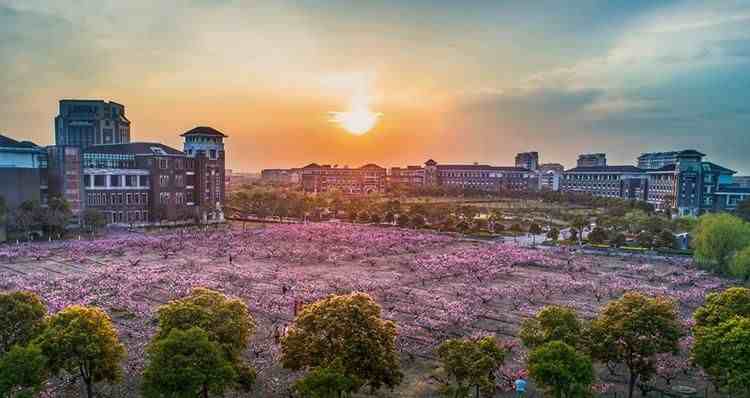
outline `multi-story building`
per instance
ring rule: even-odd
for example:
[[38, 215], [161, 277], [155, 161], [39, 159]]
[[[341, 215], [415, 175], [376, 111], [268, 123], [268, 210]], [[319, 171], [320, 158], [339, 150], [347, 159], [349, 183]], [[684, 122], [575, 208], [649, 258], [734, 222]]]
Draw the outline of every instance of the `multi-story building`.
[[280, 184], [298, 184], [300, 181], [300, 170], [293, 168], [291, 169], [265, 169], [261, 170], [261, 179], [265, 182], [275, 183]]
[[390, 185], [413, 186], [423, 186], [425, 183], [425, 169], [420, 166], [408, 166], [404, 168], [398, 167], [392, 167], [388, 176], [388, 181]]
[[637, 167], [643, 169], [652, 170], [659, 169], [666, 166], [676, 164], [679, 158], [687, 156], [694, 156], [701, 153], [692, 149], [679, 151], [642, 153], [637, 159]]
[[592, 154], [580, 154], [577, 161], [577, 167], [603, 167], [607, 166], [606, 154], [602, 153], [596, 153]]
[[560, 187], [560, 183], [564, 170], [564, 166], [556, 163], [548, 163], [540, 165], [539, 169], [539, 187], [544, 190], [559, 191]]
[[353, 195], [380, 193], [384, 193], [387, 181], [387, 173], [385, 168], [372, 164], [368, 164], [358, 168], [340, 167], [333, 167], [329, 165], [320, 165], [313, 163], [301, 168], [301, 180], [303, 188], [306, 192], [311, 192], [315, 193], [336, 191]]
[[68, 145], [57, 145], [48, 147], [50, 192], [63, 196], [70, 204], [74, 215], [81, 215], [83, 210], [90, 208], [101, 211], [109, 224], [145, 224], [169, 220], [200, 219], [204, 221], [223, 220], [223, 205], [225, 201], [225, 154], [223, 140], [227, 135], [208, 127], [197, 127], [183, 134], [184, 140], [184, 151], [178, 150], [159, 143], [140, 142], [113, 144], [91, 145], [84, 148]]
[[742, 187], [735, 185], [731, 185], [729, 186], [721, 186], [714, 194], [714, 206], [715, 210], [735, 211], [739, 203], [750, 200], [750, 187]]
[[94, 145], [130, 143], [130, 121], [126, 118], [124, 106], [113, 102], [108, 102], [101, 100], [77, 100], [67, 99], [59, 101], [59, 114], [55, 119], [55, 139], [56, 145], [73, 146], [84, 148]]
[[733, 185], [734, 183], [737, 187], [744, 188], [750, 188], [750, 176], [733, 176]]
[[645, 200], [647, 193], [647, 176], [644, 170], [631, 166], [592, 166], [584, 167], [580, 166], [564, 172], [561, 187], [561, 191], [585, 193], [600, 197]]
[[425, 184], [492, 192], [511, 191], [529, 191], [536, 190], [538, 186], [538, 178], [536, 173], [528, 169], [519, 167], [504, 167], [476, 164], [459, 164], [447, 165], [439, 164], [430, 158], [425, 164]]
[[524, 168], [533, 171], [537, 171], [539, 167], [539, 152], [525, 152], [523, 153], [518, 153], [515, 158], [515, 166], [520, 168]]

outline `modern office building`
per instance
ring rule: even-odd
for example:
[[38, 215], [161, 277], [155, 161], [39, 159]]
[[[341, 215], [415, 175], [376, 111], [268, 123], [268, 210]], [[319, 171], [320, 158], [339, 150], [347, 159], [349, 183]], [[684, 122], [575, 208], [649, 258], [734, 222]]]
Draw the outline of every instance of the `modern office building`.
[[750, 188], [750, 176], [733, 176], [733, 183], [738, 186], [736, 187], [746, 188]]
[[387, 173], [386, 169], [374, 164], [368, 164], [358, 168], [340, 167], [333, 167], [330, 165], [320, 165], [313, 163], [300, 169], [301, 171], [301, 181], [304, 191], [312, 193], [317, 193], [337, 191], [350, 195], [361, 195], [385, 192], [387, 180]]
[[560, 182], [562, 178], [564, 170], [564, 166], [557, 163], [548, 163], [540, 165], [539, 169], [539, 185], [540, 189], [544, 190], [559, 191], [560, 187]]
[[515, 166], [520, 168], [524, 168], [533, 171], [537, 171], [539, 168], [539, 152], [525, 152], [523, 153], [518, 153], [515, 158]]
[[577, 161], [577, 167], [603, 167], [607, 166], [606, 154], [602, 153], [596, 153], [592, 154], [580, 154]]
[[432, 185], [492, 192], [513, 191], [532, 191], [538, 189], [538, 174], [526, 168], [516, 167], [505, 167], [476, 164], [439, 164], [430, 158], [425, 164], [425, 185]]
[[66, 99], [59, 102], [59, 113], [54, 122], [56, 145], [67, 146], [75, 146], [82, 149], [94, 145], [121, 144], [130, 142], [130, 122], [125, 115], [125, 109], [123, 105], [117, 103], [100, 100], [84, 100]]

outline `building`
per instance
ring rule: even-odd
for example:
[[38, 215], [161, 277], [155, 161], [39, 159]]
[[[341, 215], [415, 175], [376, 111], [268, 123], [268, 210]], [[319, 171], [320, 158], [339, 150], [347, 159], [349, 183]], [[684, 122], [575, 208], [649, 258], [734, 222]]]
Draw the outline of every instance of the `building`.
[[722, 186], [714, 194], [715, 197], [714, 202], [715, 210], [734, 211], [736, 210], [738, 204], [744, 201], [750, 200], [750, 187], [742, 187], [734, 185], [735, 186]]
[[750, 176], [733, 176], [733, 183], [739, 187], [744, 188], [750, 188]]
[[261, 170], [261, 180], [265, 182], [271, 183], [282, 184], [300, 184], [300, 170], [293, 168], [291, 169], [265, 169]]
[[540, 165], [539, 169], [539, 188], [543, 190], [559, 191], [560, 187], [560, 183], [564, 170], [564, 166], [557, 163], [548, 163]]
[[425, 184], [457, 188], [492, 192], [513, 191], [525, 191], [536, 190], [539, 184], [537, 174], [529, 169], [518, 167], [504, 167], [475, 164], [459, 164], [447, 165], [439, 164], [430, 158], [425, 164]]
[[408, 166], [404, 168], [398, 167], [392, 167], [388, 176], [388, 183], [393, 186], [397, 185], [404, 186], [423, 186], [425, 183], [425, 169], [420, 166]]
[[70, 204], [74, 215], [80, 216], [85, 209], [96, 209], [103, 213], [108, 224], [143, 225], [168, 220], [192, 220], [213, 221], [222, 220], [226, 191], [225, 154], [223, 140], [227, 135], [209, 127], [197, 127], [183, 134], [185, 149], [181, 151], [160, 143], [142, 142], [96, 145], [86, 147], [59, 145], [47, 147], [48, 168], [50, 192], [63, 196]]
[[561, 190], [567, 192], [585, 193], [600, 197], [639, 200], [645, 201], [648, 193], [648, 179], [646, 171], [633, 166], [580, 166], [565, 171], [561, 183]]
[[93, 145], [130, 143], [130, 121], [126, 118], [124, 106], [113, 102], [108, 102], [101, 100], [77, 100], [67, 99], [59, 101], [59, 113], [54, 122], [55, 128], [55, 139], [56, 145], [69, 146], [75, 146], [83, 149]]
[[697, 151], [690, 149], [691, 150], [677, 151], [642, 153], [637, 159], [637, 167], [642, 169], [653, 170], [677, 163], [678, 159], [682, 156], [687, 156], [701, 154]]
[[524, 153], [518, 153], [515, 158], [515, 166], [519, 168], [524, 168], [533, 171], [537, 171], [539, 168], [539, 152], [526, 152]]
[[378, 193], [385, 193], [387, 178], [387, 172], [385, 168], [372, 164], [368, 164], [358, 168], [340, 167], [333, 167], [329, 165], [320, 165], [313, 163], [300, 169], [301, 171], [301, 181], [304, 191], [313, 193], [330, 192], [336, 191], [352, 195], [358, 195]]
[[577, 161], [577, 167], [603, 167], [607, 166], [606, 158], [606, 154], [602, 153], [595, 153], [593, 154], [580, 154]]

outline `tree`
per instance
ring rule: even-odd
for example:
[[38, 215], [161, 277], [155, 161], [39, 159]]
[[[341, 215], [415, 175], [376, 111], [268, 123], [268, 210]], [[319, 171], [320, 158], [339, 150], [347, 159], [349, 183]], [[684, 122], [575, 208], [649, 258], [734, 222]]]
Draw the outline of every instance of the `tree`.
[[578, 397], [587, 396], [590, 391], [594, 378], [594, 372], [591, 359], [586, 355], [579, 352], [573, 347], [561, 341], [551, 341], [534, 349], [529, 355], [528, 362], [529, 374], [535, 382], [558, 398]]
[[696, 328], [717, 326], [721, 323], [737, 316], [744, 317], [750, 317], [750, 288], [733, 287], [720, 292], [709, 293], [706, 297], [704, 304], [695, 311], [693, 315]]
[[577, 237], [579, 246], [583, 245], [582, 244], [582, 237], [584, 229], [590, 224], [584, 217], [580, 216], [576, 216], [571, 222], [571, 227], [577, 231]]
[[590, 334], [591, 353], [593, 358], [610, 365], [622, 362], [629, 369], [628, 396], [632, 398], [635, 385], [639, 380], [643, 382], [648, 381], [655, 372], [655, 355], [661, 353], [677, 353], [679, 349], [678, 343], [683, 333], [674, 302], [664, 297], [651, 298], [639, 293], [629, 292], [618, 300], [608, 303], [591, 323]]
[[693, 362], [703, 368], [717, 387], [725, 387], [734, 396], [750, 396], [750, 318], [737, 316], [720, 323], [716, 326], [704, 327], [697, 327], [694, 331], [695, 340], [691, 354]]
[[626, 238], [624, 234], [622, 233], [616, 233], [610, 240], [609, 244], [613, 247], [618, 248], [622, 246], [626, 243]]
[[750, 278], [750, 245], [735, 254], [732, 260], [730, 267], [730, 274], [735, 277], [743, 279], [746, 283]]
[[35, 294], [30, 292], [19, 291], [8, 293], [0, 293], [0, 355], [6, 353], [15, 345], [26, 345], [43, 330], [45, 323], [46, 307], [39, 297]]
[[53, 196], [49, 198], [47, 206], [42, 213], [43, 224], [47, 227], [50, 234], [56, 233], [61, 234], [64, 232], [65, 228], [72, 217], [72, 211], [69, 203], [63, 196]]
[[420, 214], [415, 214], [411, 219], [411, 225], [415, 228], [421, 228], [425, 226], [426, 222], [424, 217]]
[[96, 209], [92, 208], [88, 208], [83, 211], [82, 217], [83, 225], [90, 231], [92, 235], [95, 234], [98, 229], [106, 225], [106, 219], [103, 213]]
[[750, 226], [739, 218], [721, 212], [720, 214], [709, 214], [701, 216], [695, 229], [695, 237], [693, 241], [695, 248], [694, 256], [696, 261], [719, 273], [727, 273], [729, 262], [735, 253], [750, 244]]
[[11, 350], [0, 357], [0, 397], [31, 397], [37, 395], [42, 388], [47, 378], [46, 363], [46, 359], [42, 354], [41, 350], [38, 346], [32, 345], [25, 346], [15, 345]]
[[203, 288], [195, 288], [187, 297], [169, 302], [158, 309], [158, 315], [159, 323], [155, 341], [168, 337], [174, 329], [186, 331], [194, 327], [200, 328], [207, 334], [210, 341], [218, 344], [228, 361], [233, 365], [235, 372], [242, 374], [245, 366], [241, 356], [248, 346], [249, 338], [254, 334], [256, 326], [255, 321], [249, 313], [246, 305], [240, 299], [231, 299], [221, 293]]
[[736, 212], [738, 216], [748, 222], [750, 222], [750, 198], [748, 198], [743, 201], [738, 203], [737, 205]]
[[519, 334], [520, 339], [527, 348], [532, 349], [552, 341], [561, 341], [573, 347], [578, 347], [583, 328], [582, 324], [573, 308], [551, 305], [543, 308], [532, 318], [527, 319], [523, 321]]
[[557, 242], [559, 238], [560, 234], [559, 228], [553, 227], [548, 231], [546, 237], [554, 242]]
[[671, 231], [664, 229], [659, 232], [656, 237], [655, 242], [657, 247], [668, 248], [673, 248], [676, 246], [676, 242], [675, 235]]
[[14, 222], [16, 227], [23, 232], [27, 238], [28, 238], [32, 228], [40, 224], [41, 216], [41, 208], [38, 201], [29, 200], [21, 203], [15, 211], [14, 214]]
[[399, 214], [397, 218], [397, 225], [400, 227], [404, 228], [409, 226], [411, 222], [410, 218], [409, 218], [408, 214]]
[[64, 370], [67, 374], [80, 376], [86, 387], [88, 398], [93, 398], [93, 385], [101, 381], [116, 382], [120, 380], [121, 374], [120, 362], [125, 358], [125, 350], [118, 337], [115, 329], [109, 316], [99, 308], [94, 307], [70, 306], [50, 317], [48, 328], [44, 331], [38, 339], [38, 343], [47, 359], [49, 368], [54, 375]]
[[333, 295], [312, 304], [306, 305], [298, 315], [288, 333], [281, 341], [282, 351], [281, 361], [284, 367], [295, 371], [320, 367], [338, 368], [343, 375], [357, 382], [354, 392], [368, 384], [373, 391], [385, 386], [392, 388], [400, 383], [403, 376], [400, 370], [399, 360], [395, 345], [396, 329], [394, 322], [381, 319], [381, 308], [367, 295], [359, 292], [346, 295]]
[[597, 226], [589, 233], [588, 238], [589, 241], [594, 244], [602, 244], [606, 242], [608, 238], [607, 232], [601, 227]]
[[143, 392], [145, 397], [193, 397], [200, 396], [207, 398], [209, 393], [220, 395], [235, 382], [237, 375], [233, 366], [218, 343], [209, 339], [209, 334], [196, 326], [185, 331], [178, 329], [172, 329], [167, 336], [154, 340], [147, 350], [148, 363], [143, 375]]
[[500, 347], [494, 337], [488, 336], [483, 338], [451, 339], [446, 341], [439, 346], [437, 352], [442, 372], [452, 381], [445, 390], [454, 397], [468, 397], [473, 386], [478, 397], [480, 391], [484, 394], [491, 394], [495, 387], [493, 371], [499, 368], [503, 363], [508, 353], [506, 349]]
[[654, 236], [650, 231], [646, 231], [644, 230], [637, 235], [636, 239], [639, 246], [645, 248], [652, 248], [654, 245]]
[[538, 223], [531, 223], [529, 227], [529, 234], [532, 235], [533, 243], [535, 246], [535, 241], [536, 235], [542, 234], [542, 230]]
[[340, 371], [336, 369], [327, 367], [319, 367], [313, 369], [306, 375], [294, 383], [293, 389], [299, 394], [304, 397], [317, 398], [337, 398], [343, 395], [353, 392], [358, 383], [350, 377], [346, 376]]
[[515, 237], [523, 232], [521, 225], [517, 223], [513, 223], [515, 224], [512, 224], [509, 230], [512, 232]]

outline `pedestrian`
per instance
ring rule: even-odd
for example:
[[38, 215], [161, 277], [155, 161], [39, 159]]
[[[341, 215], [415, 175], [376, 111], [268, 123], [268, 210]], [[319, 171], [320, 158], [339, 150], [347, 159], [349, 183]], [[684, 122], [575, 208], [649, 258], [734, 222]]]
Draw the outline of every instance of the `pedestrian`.
[[527, 383], [524, 378], [523, 376], [519, 376], [517, 380], [514, 382], [516, 393], [516, 397], [522, 397], [525, 395]]

